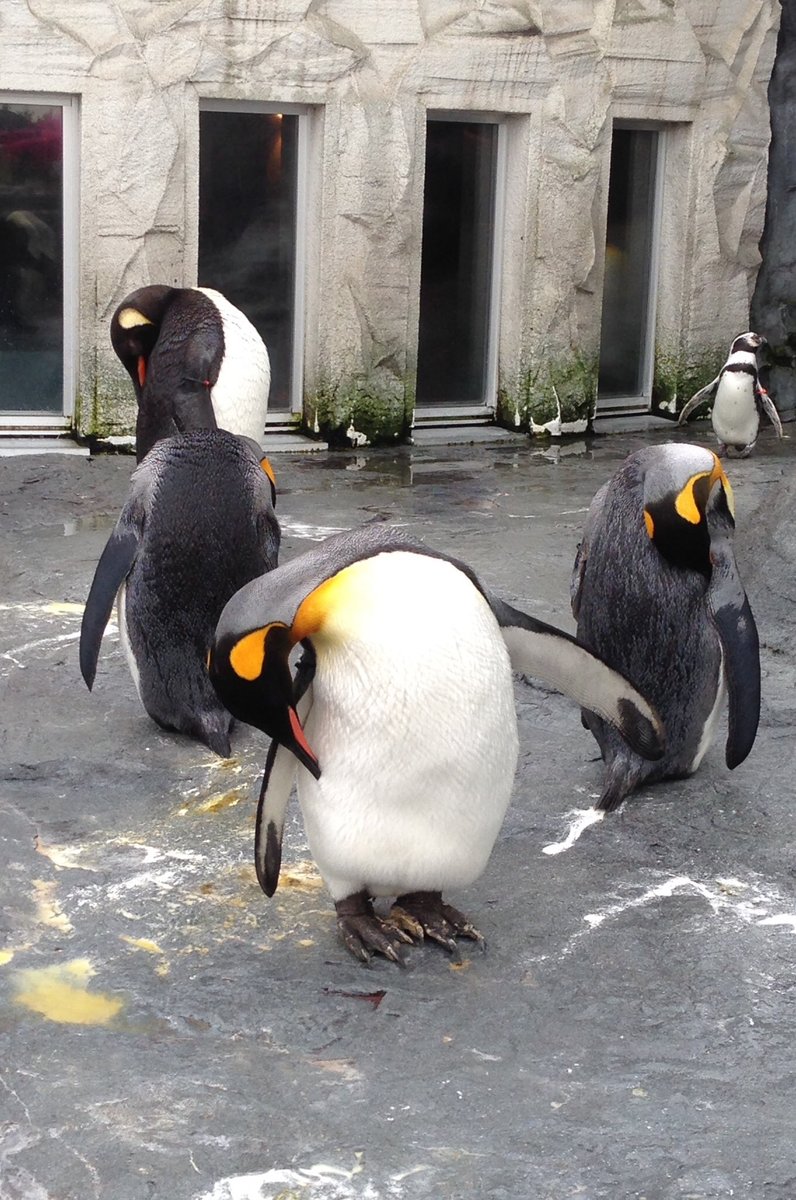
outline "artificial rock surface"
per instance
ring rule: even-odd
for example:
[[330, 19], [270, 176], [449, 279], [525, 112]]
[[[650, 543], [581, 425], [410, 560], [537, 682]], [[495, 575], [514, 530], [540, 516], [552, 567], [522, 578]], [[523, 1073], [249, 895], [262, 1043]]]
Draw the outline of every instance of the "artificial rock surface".
[[[413, 400], [416, 359], [426, 110], [492, 112], [506, 124], [507, 153], [499, 345], [500, 417], [527, 426], [556, 416], [556, 375], [595, 357], [599, 345], [612, 119], [644, 120], [666, 129], [668, 140], [662, 210], [656, 349], [673, 371], [706, 370], [747, 322], [763, 222], [769, 122], [766, 93], [776, 42], [779, 0], [401, 0], [323, 0], [310, 4], [170, 0], [166, 3], [17, 0], [3, 12], [2, 86], [23, 93], [77, 93], [80, 97], [80, 430], [113, 435], [129, 430], [134, 416], [132, 393], [107, 341], [109, 317], [126, 293], [149, 282], [196, 283], [198, 229], [198, 108], [204, 98], [304, 105], [310, 116], [306, 263], [305, 421], [309, 429], [327, 419], [356, 432], [359, 407], [379, 407], [386, 434], [402, 429]], [[592, 378], [562, 417], [570, 421], [591, 398]], [[318, 412], [331, 394], [336, 400], [331, 415]]]

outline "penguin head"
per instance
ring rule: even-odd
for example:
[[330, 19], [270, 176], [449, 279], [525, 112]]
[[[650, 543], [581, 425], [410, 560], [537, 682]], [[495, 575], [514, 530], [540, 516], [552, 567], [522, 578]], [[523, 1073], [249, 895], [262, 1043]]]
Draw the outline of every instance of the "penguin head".
[[732, 489], [718, 457], [709, 449], [689, 444], [670, 443], [648, 451], [649, 461], [643, 480], [643, 517], [647, 535], [661, 554], [674, 565], [697, 570], [709, 577], [711, 573], [710, 546], [711, 537], [710, 526], [714, 514], [734, 525], [734, 501]]
[[317, 758], [308, 743], [295, 708], [293, 679], [288, 659], [296, 642], [288, 625], [279, 620], [238, 635], [230, 631], [218, 631], [208, 656], [208, 669], [211, 680], [221, 701], [236, 718], [261, 730], [290, 750], [315, 778], [320, 778], [320, 767]]
[[165, 285], [150, 285], [136, 290], [125, 298], [115, 311], [111, 320], [110, 335], [114, 350], [130, 375], [139, 401], [146, 381], [149, 358], [157, 340], [164, 315], [178, 289]]
[[767, 338], [752, 331], [749, 331], [735, 338], [730, 348], [730, 356], [739, 353], [746, 353], [755, 355], [762, 346], [767, 345]]

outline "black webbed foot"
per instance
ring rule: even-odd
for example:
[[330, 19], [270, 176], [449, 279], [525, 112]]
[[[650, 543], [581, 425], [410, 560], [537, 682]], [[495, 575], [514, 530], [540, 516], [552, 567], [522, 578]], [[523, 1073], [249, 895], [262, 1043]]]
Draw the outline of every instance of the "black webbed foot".
[[406, 965], [407, 957], [406, 946], [413, 944], [413, 938], [397, 923], [381, 918], [374, 912], [371, 898], [363, 891], [346, 897], [335, 903], [338, 930], [343, 943], [353, 956], [366, 964], [370, 963], [373, 953], [378, 953], [402, 966]]
[[487, 947], [483, 936], [460, 911], [443, 902], [441, 892], [415, 892], [399, 896], [390, 914], [391, 920], [406, 926], [407, 919], [423, 931], [424, 935], [442, 945], [456, 958], [460, 958], [460, 951], [455, 939], [460, 936], [476, 941], [483, 952]]

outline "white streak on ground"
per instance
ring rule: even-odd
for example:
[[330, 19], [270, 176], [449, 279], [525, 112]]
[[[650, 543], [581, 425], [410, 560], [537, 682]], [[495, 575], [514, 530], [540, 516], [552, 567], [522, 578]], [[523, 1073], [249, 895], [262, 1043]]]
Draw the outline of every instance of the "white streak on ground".
[[[214, 1184], [211, 1190], [195, 1194], [192, 1200], [275, 1200], [288, 1194], [295, 1194], [303, 1200], [311, 1198], [315, 1200], [379, 1200], [380, 1194], [369, 1181], [353, 1179], [361, 1167], [350, 1172], [322, 1164], [307, 1168], [291, 1169], [273, 1169], [265, 1172], [225, 1177]], [[397, 1190], [393, 1187], [389, 1193], [397, 1197], [403, 1195], [403, 1189]], [[286, 1188], [297, 1189], [295, 1193], [286, 1193]]]
[[592, 807], [584, 810], [572, 810], [566, 815], [572, 818], [569, 830], [566, 836], [562, 841], [548, 844], [542, 848], [542, 853], [549, 856], [557, 855], [569, 849], [580, 837], [584, 830], [603, 819], [605, 813]]
[[796, 914], [780, 914], [773, 916], [767, 917], [757, 922], [758, 926], [777, 926], [790, 925], [794, 933], [796, 933]]
[[[775, 891], [765, 892], [756, 884], [732, 880], [733, 890], [728, 889], [726, 880], [716, 880], [717, 887], [713, 887], [684, 875], [671, 877], [628, 898], [618, 900], [595, 912], [583, 914], [582, 919], [586, 926], [575, 933], [561, 951], [560, 957], [566, 957], [583, 937], [625, 913], [673, 896], [679, 893], [691, 893], [706, 900], [714, 915], [731, 915], [744, 924], [758, 926], [792, 924], [796, 932], [796, 914], [766, 915], [770, 908], [783, 902]], [[740, 900], [734, 895], [735, 889], [747, 891], [749, 898]]]

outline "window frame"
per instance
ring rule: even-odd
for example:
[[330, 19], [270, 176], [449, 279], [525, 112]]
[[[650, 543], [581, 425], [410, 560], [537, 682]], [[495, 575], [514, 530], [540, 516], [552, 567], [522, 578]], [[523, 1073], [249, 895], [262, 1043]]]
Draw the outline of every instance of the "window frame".
[[61, 413], [38, 410], [0, 410], [0, 431], [17, 430], [46, 432], [71, 428], [75, 417], [79, 358], [80, 190], [80, 94], [0, 90], [0, 104], [60, 107], [62, 112], [62, 266], [63, 380]]
[[[415, 421], [420, 423], [444, 420], [489, 417], [496, 413], [498, 399], [501, 301], [503, 280], [503, 253], [505, 242], [505, 227], [508, 151], [508, 124], [505, 114], [483, 110], [449, 110], [436, 108], [426, 108], [423, 147], [423, 183], [425, 179], [425, 127], [429, 122], [470, 123], [491, 124], [497, 126], [497, 138], [495, 166], [493, 228], [491, 251], [491, 276], [489, 294], [489, 315], [487, 323], [487, 350], [484, 374], [484, 398], [480, 404], [433, 405], [415, 407]], [[418, 272], [418, 303], [421, 276]], [[421, 225], [424, 214], [421, 204]]]
[[[236, 100], [201, 97], [198, 106], [200, 121], [202, 112], [212, 112], [281, 114], [298, 117], [296, 183], [294, 284], [293, 289], [293, 329], [290, 380], [290, 401], [287, 410], [267, 411], [266, 426], [284, 424], [302, 413], [305, 370], [306, 308], [306, 269], [308, 249], [309, 148], [311, 133], [311, 107], [306, 105], [242, 99]], [[198, 232], [197, 228], [195, 279], [198, 275]], [[197, 172], [196, 188], [197, 204], [199, 201], [199, 181]]]
[[[640, 393], [606, 397], [602, 400], [597, 393], [596, 416], [647, 414], [651, 411], [654, 375], [658, 301], [661, 258], [664, 191], [667, 147], [667, 123], [642, 119], [614, 118], [611, 125], [611, 146], [615, 130], [646, 131], [657, 133], [657, 137], [650, 237], [650, 256], [647, 301], [647, 316], [641, 366], [642, 388]], [[606, 178], [610, 178], [611, 156], [609, 152]], [[605, 253], [606, 229], [603, 225], [603, 254]], [[606, 216], [607, 209], [608, 184], [606, 180]], [[600, 351], [603, 337], [601, 328], [600, 335]]]

